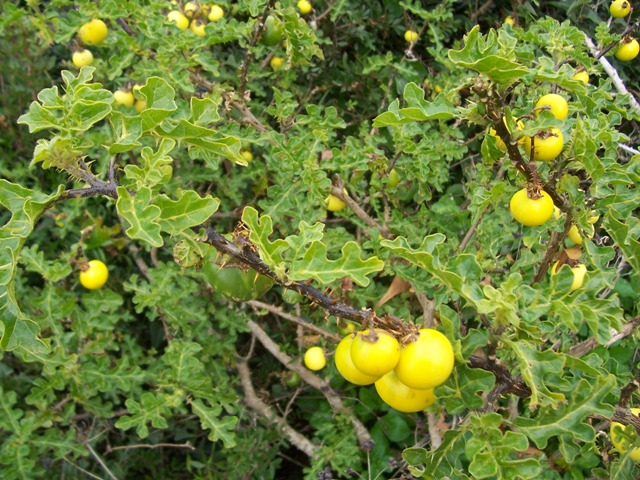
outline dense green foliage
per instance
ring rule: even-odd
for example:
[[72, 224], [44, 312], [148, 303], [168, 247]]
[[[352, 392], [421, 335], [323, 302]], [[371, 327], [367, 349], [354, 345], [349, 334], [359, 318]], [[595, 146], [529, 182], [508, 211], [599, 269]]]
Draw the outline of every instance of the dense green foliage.
[[[0, 20], [0, 224], [0, 479], [77, 478], [232, 479], [310, 478], [549, 479], [634, 479], [640, 472], [630, 455], [613, 448], [607, 429], [611, 419], [629, 424], [629, 407], [638, 405], [640, 250], [639, 194], [640, 154], [639, 60], [624, 63], [613, 56], [623, 34], [637, 30], [639, 15], [612, 20], [606, 2], [515, 2], [508, 12], [495, 2], [427, 1], [316, 1], [310, 14], [300, 15], [294, 0], [220, 2], [225, 17], [208, 22], [204, 2], [189, 13], [206, 22], [204, 37], [167, 19], [169, 10], [185, 11], [185, 2], [164, 0], [3, 2]], [[373, 386], [357, 387], [342, 379], [331, 358], [346, 320], [373, 322], [401, 337], [404, 323], [437, 327], [454, 344], [455, 368], [426, 412], [405, 415], [383, 404]], [[559, 211], [541, 226], [522, 226], [509, 213], [510, 197], [524, 187], [548, 192]], [[518, 140], [552, 128], [561, 130], [565, 148], [550, 162], [531, 162]], [[71, 61], [81, 27], [97, 17], [110, 29], [104, 42], [89, 46], [95, 62], [78, 70]], [[216, 269], [228, 264], [271, 276], [262, 287], [245, 278], [227, 299]], [[94, 258], [110, 268], [105, 287], [84, 290], [77, 275]], [[554, 91], [570, 103], [566, 120], [534, 108], [539, 97]], [[302, 366], [302, 354], [313, 344], [325, 348], [329, 365], [315, 374]], [[584, 284], [572, 292], [572, 269], [549, 272], [555, 262], [587, 265]], [[116, 105], [112, 92], [133, 89], [136, 106]], [[343, 210], [328, 212], [324, 201], [332, 191], [347, 203]], [[582, 68], [590, 74], [588, 85], [572, 77]], [[415, 43], [405, 41], [405, 30], [419, 32]], [[575, 224], [582, 245], [567, 237]], [[280, 68], [269, 65], [275, 55], [285, 59]]]

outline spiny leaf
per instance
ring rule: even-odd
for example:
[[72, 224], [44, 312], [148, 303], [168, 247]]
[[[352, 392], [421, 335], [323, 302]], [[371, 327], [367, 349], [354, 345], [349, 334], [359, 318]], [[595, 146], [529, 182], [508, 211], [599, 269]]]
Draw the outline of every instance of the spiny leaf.
[[281, 265], [283, 260], [282, 254], [288, 247], [287, 241], [281, 239], [277, 239], [273, 242], [269, 240], [269, 236], [273, 233], [273, 220], [267, 215], [263, 215], [258, 218], [258, 211], [252, 207], [245, 207], [242, 216], [242, 220], [249, 229], [249, 239], [258, 249], [260, 257], [269, 267], [275, 270], [281, 270]]
[[136, 433], [141, 438], [146, 438], [149, 434], [148, 424], [151, 423], [152, 427], [164, 429], [169, 427], [165, 417], [171, 415], [171, 408], [164, 395], [158, 393], [146, 392], [141, 395], [140, 402], [130, 398], [126, 400], [125, 404], [128, 410], [132, 415], [126, 415], [119, 418], [115, 424], [116, 427], [125, 431], [136, 426]]
[[221, 411], [221, 407], [217, 405], [211, 407], [206, 405], [201, 400], [197, 399], [191, 402], [192, 411], [200, 418], [202, 427], [211, 431], [207, 437], [212, 441], [222, 441], [226, 449], [236, 446], [235, 436], [233, 429], [238, 422], [238, 418], [234, 416], [226, 416], [220, 417]]
[[337, 260], [331, 260], [327, 258], [327, 248], [325, 244], [320, 242], [313, 242], [302, 258], [293, 261], [288, 275], [291, 280], [300, 280], [313, 279], [323, 284], [327, 284], [344, 277], [348, 277], [361, 286], [367, 286], [370, 281], [367, 275], [384, 269], [384, 263], [376, 257], [372, 257], [366, 260], [360, 258], [362, 251], [358, 243], [351, 241], [345, 244], [341, 250], [342, 256]]
[[616, 378], [613, 374], [605, 377], [598, 377], [594, 380], [581, 379], [572, 389], [567, 403], [556, 408], [541, 408], [539, 415], [534, 418], [519, 417], [514, 421], [515, 426], [526, 435], [541, 449], [546, 448], [549, 438], [560, 435], [570, 435], [575, 441], [584, 442], [593, 442], [595, 438], [595, 429], [583, 420], [589, 415], [600, 415], [608, 419], [613, 414], [614, 406], [603, 401], [616, 387]]
[[172, 235], [176, 235], [189, 228], [203, 223], [216, 212], [221, 202], [210, 195], [201, 198], [194, 190], [179, 191], [179, 199], [173, 200], [161, 193], [152, 203], [160, 208], [161, 212], [158, 221], [163, 231]]
[[168, 155], [176, 145], [174, 140], [165, 138], [160, 143], [156, 151], [154, 151], [149, 147], [144, 147], [141, 152], [140, 157], [140, 166], [128, 164], [124, 169], [127, 179], [132, 180], [136, 188], [147, 187], [156, 190], [171, 179], [173, 169], [171, 165], [174, 159]]
[[132, 196], [125, 187], [117, 187], [118, 197], [116, 204], [118, 212], [130, 225], [126, 230], [127, 235], [131, 238], [143, 240], [155, 247], [161, 247], [163, 244], [163, 240], [160, 234], [161, 228], [157, 218], [161, 216], [161, 210], [158, 206], [151, 204], [151, 189], [142, 186], [135, 196]]

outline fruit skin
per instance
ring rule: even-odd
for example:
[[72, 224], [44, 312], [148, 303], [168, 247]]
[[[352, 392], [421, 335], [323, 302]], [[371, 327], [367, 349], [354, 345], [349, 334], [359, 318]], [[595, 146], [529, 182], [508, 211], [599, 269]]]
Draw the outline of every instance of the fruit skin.
[[139, 113], [146, 109], [146, 100], [145, 100], [141, 98], [135, 101], [134, 106], [135, 110]]
[[395, 409], [401, 412], [410, 413], [421, 411], [433, 404], [436, 399], [432, 389], [428, 389], [420, 390], [409, 387], [400, 381], [394, 371], [390, 371], [375, 382], [375, 387], [378, 394], [385, 403]]
[[218, 5], [212, 5], [209, 13], [208, 18], [210, 21], [215, 22], [223, 18], [224, 16], [224, 11], [222, 7]]
[[82, 68], [83, 66], [87, 66], [92, 65], [94, 58], [92, 52], [86, 49], [74, 52], [72, 56], [72, 61], [74, 65], [78, 68]]
[[78, 36], [83, 43], [87, 45], [99, 45], [104, 41], [108, 34], [108, 29], [105, 23], [99, 19], [93, 19], [82, 26], [78, 32]]
[[570, 229], [567, 234], [568, 238], [576, 244], [578, 245], [582, 245], [583, 241], [583, 240], [576, 225], [572, 225]]
[[282, 22], [275, 17], [270, 14], [265, 21], [265, 30], [263, 33], [261, 40], [262, 43], [267, 46], [275, 46], [283, 40], [284, 36], [284, 28]]
[[[628, 434], [633, 434], [635, 431], [633, 426], [629, 425], [626, 426], [618, 422], [611, 422], [610, 429], [610, 435], [611, 441], [615, 448], [622, 454], [626, 454], [629, 450], [629, 441], [625, 438], [621, 438], [621, 430]], [[636, 447], [631, 452], [629, 457], [636, 462], [640, 462], [640, 447]], [[631, 412], [636, 416], [640, 416], [640, 408], [631, 408]]]
[[79, 276], [79, 280], [82, 286], [88, 289], [92, 290], [101, 288], [107, 281], [109, 274], [107, 267], [101, 260], [92, 260], [88, 262], [88, 268], [85, 270], [81, 270]]
[[515, 19], [511, 16], [506, 16], [503, 23], [509, 24], [510, 26], [514, 26], [515, 22]]
[[313, 8], [311, 3], [307, 0], [299, 0], [296, 5], [301, 14], [305, 15], [311, 12]]
[[582, 81], [585, 85], [589, 83], [589, 76], [587, 72], [585, 71], [581, 71], [577, 73], [571, 77], [576, 80]]
[[445, 382], [453, 370], [455, 360], [453, 348], [447, 337], [435, 329], [424, 328], [420, 330], [416, 340], [404, 346], [401, 351], [399, 360], [394, 371], [400, 381], [409, 387], [421, 390], [433, 388]]
[[640, 46], [639, 42], [635, 39], [631, 39], [630, 41], [622, 43], [618, 48], [615, 54], [616, 58], [622, 61], [630, 61], [636, 58], [640, 51]]
[[533, 154], [534, 152], [533, 159], [537, 161], [550, 161], [558, 157], [562, 151], [564, 143], [564, 139], [561, 131], [556, 128], [550, 128], [552, 129], [540, 132], [534, 137], [527, 140], [524, 144], [525, 151], [531, 156], [531, 143], [534, 143]]
[[343, 339], [338, 345], [335, 352], [334, 359], [337, 368], [342, 377], [353, 384], [361, 386], [369, 385], [374, 383], [381, 377], [368, 375], [360, 371], [353, 363], [350, 352], [353, 339], [355, 338], [353, 334], [349, 334], [343, 338]]
[[515, 193], [510, 200], [510, 209], [511, 213], [516, 220], [526, 226], [539, 226], [545, 223], [554, 214], [554, 206], [553, 201], [549, 195], [544, 191], [540, 192], [542, 196], [536, 199], [529, 198], [526, 187]]
[[206, 261], [202, 270], [206, 277], [209, 283], [215, 291], [228, 298], [238, 301], [246, 301], [258, 298], [266, 293], [273, 286], [274, 281], [252, 269], [244, 269], [237, 266], [220, 265], [212, 261]]
[[540, 109], [543, 107], [548, 106], [550, 110], [554, 117], [560, 120], [566, 119], [568, 112], [568, 104], [564, 97], [554, 93], [550, 94], [547, 94], [541, 97], [536, 104], [536, 109]]
[[326, 363], [326, 358], [324, 352], [321, 347], [315, 346], [310, 348], [305, 352], [304, 357], [304, 363], [306, 367], [313, 371], [318, 371], [325, 367]]
[[365, 330], [356, 335], [351, 345], [350, 352], [352, 361], [355, 367], [365, 374], [370, 376], [379, 377], [394, 369], [398, 362], [400, 355], [400, 346], [395, 337], [389, 333], [381, 329], [374, 329], [375, 337], [370, 337], [370, 329]]
[[[491, 136], [495, 137], [496, 143], [497, 148], [506, 153], [507, 149], [506, 145], [504, 142], [497, 134], [496, 130], [494, 128], [490, 128], [489, 132]], [[521, 130], [525, 128], [524, 121], [523, 123], [520, 119], [517, 123], [518, 129]], [[518, 143], [524, 143], [525, 138], [521, 137], [518, 141]], [[503, 116], [503, 123], [505, 120]]]
[[396, 169], [392, 168], [388, 173], [387, 186], [389, 188], [396, 188], [399, 182], [399, 175]]
[[627, 16], [630, 12], [631, 8], [629, 1], [625, 0], [614, 0], [610, 6], [610, 13], [612, 17], [619, 18], [623, 18]]
[[179, 11], [175, 10], [171, 11], [167, 14], [167, 20], [174, 22], [179, 29], [183, 31], [187, 29], [189, 25], [189, 19], [183, 14]]
[[250, 163], [253, 159], [254, 158], [252, 152], [248, 150], [244, 150], [240, 152], [240, 155], [245, 159], [247, 163]]
[[131, 91], [122, 90], [118, 90], [113, 94], [115, 102], [119, 105], [122, 105], [128, 108], [134, 105], [134, 97]]
[[205, 26], [207, 25], [203, 22], [197, 21], [192, 21], [190, 25], [190, 30], [198, 36], [202, 38], [206, 36]]
[[273, 70], [279, 70], [282, 66], [284, 62], [284, 58], [276, 56], [274, 56], [270, 61], [270, 65]]
[[[346, 207], [346, 203], [333, 194], [329, 194], [325, 201], [326, 207], [328, 211], [336, 212], [341, 210]], [[343, 189], [344, 194], [348, 196], [347, 190]]]
[[[579, 264], [571, 268], [573, 275], [573, 280], [569, 292], [570, 293], [580, 288], [583, 284], [586, 273], [587, 272], [585, 264]], [[556, 274], [558, 269], [558, 261], [552, 266], [552, 274]]]
[[405, 40], [409, 43], [414, 43], [418, 40], [419, 36], [418, 33], [412, 30], [408, 30], [404, 33], [404, 36]]

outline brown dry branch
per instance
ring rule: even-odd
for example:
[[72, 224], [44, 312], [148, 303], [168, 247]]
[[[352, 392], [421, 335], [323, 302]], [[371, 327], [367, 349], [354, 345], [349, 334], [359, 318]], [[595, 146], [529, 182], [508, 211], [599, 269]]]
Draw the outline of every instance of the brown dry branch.
[[388, 239], [392, 239], [394, 236], [389, 232], [387, 227], [379, 224], [376, 220], [367, 214], [354, 199], [344, 193], [343, 188], [344, 188], [344, 184], [337, 175], [334, 179], [334, 185], [331, 193], [345, 203], [349, 209], [353, 211], [356, 216], [370, 227], [378, 230], [381, 236]]
[[342, 338], [336, 334], [325, 330], [319, 327], [314, 324], [303, 319], [298, 316], [287, 313], [277, 306], [258, 301], [259, 300], [252, 300], [245, 303], [257, 309], [264, 309], [278, 316], [319, 334], [336, 342], [339, 342]]
[[300, 375], [301, 379], [322, 393], [334, 412], [348, 415], [353, 426], [360, 446], [364, 447], [371, 444], [371, 437], [365, 426], [345, 407], [338, 393], [332, 390], [328, 381], [311, 372], [303, 366], [299, 360], [294, 360], [285, 353], [281, 351], [280, 346], [270, 338], [268, 334], [256, 323], [249, 319], [248, 325], [252, 333], [265, 348], [279, 361], [286, 367]]
[[[640, 322], [640, 316], [637, 316], [627, 322], [619, 332], [612, 329], [610, 340], [603, 345], [608, 348], [620, 340], [628, 336], [635, 331]], [[572, 356], [579, 357], [584, 355], [599, 346], [599, 344], [595, 338], [592, 337], [584, 341], [576, 344], [569, 349], [568, 354]]]
[[237, 362], [236, 366], [240, 379], [244, 394], [244, 401], [247, 406], [262, 415], [269, 423], [273, 424], [279, 428], [293, 445], [310, 457], [314, 456], [319, 447], [289, 425], [284, 418], [279, 416], [272, 407], [262, 401], [256, 394], [251, 381], [251, 374], [246, 360], [242, 360]]

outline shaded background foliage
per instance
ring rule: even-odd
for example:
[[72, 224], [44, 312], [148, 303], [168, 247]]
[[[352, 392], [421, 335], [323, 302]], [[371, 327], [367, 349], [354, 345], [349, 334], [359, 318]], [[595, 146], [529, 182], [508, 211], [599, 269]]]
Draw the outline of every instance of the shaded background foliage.
[[[120, 183], [176, 199], [191, 191], [220, 203], [210, 222], [220, 233], [235, 231], [245, 206], [255, 207], [262, 217], [242, 217], [261, 256], [272, 253], [270, 268], [297, 275], [294, 251], [278, 259], [273, 241], [286, 238], [297, 246], [318, 234], [311, 225], [324, 223], [320, 254], [304, 270], [315, 285], [356, 309], [367, 308], [417, 323], [430, 318], [453, 341], [458, 361], [454, 375], [436, 391], [440, 401], [425, 414], [403, 415], [382, 404], [373, 387], [355, 388], [340, 378], [332, 364], [322, 374], [348, 409], [338, 412], [319, 389], [307, 383], [287, 385], [288, 369], [255, 336], [250, 318], [293, 360], [314, 343], [333, 351], [336, 338], [301, 328], [265, 307], [276, 306], [336, 335], [340, 321], [294, 290], [278, 285], [256, 303], [230, 302], [211, 289], [203, 272], [182, 258], [204, 257], [212, 248], [184, 231], [162, 235], [160, 246], [126, 233], [139, 208], [126, 209], [105, 196], [57, 202], [42, 214], [14, 260], [3, 248], [3, 263], [18, 268], [11, 285], [23, 314], [21, 335], [42, 339], [30, 347], [2, 344], [0, 465], [3, 478], [80, 477], [84, 469], [101, 478], [309, 478], [363, 476], [445, 478], [635, 478], [638, 469], [629, 458], [612, 450], [606, 427], [616, 408], [638, 403], [630, 382], [637, 377], [638, 267], [637, 154], [618, 145], [638, 145], [638, 115], [584, 45], [583, 31], [601, 46], [613, 42], [625, 26], [622, 20], [610, 22], [603, 2], [478, 2], [316, 2], [313, 15], [301, 20], [291, 2], [243, 1], [225, 4], [226, 20], [208, 25], [206, 38], [179, 31], [164, 19], [171, 5], [164, 1], [58, 1], [4, 3], [0, 27], [0, 49], [5, 55], [0, 76], [0, 134], [3, 224], [28, 200], [45, 200], [58, 189], [84, 185], [57, 168], [30, 165], [37, 139], [53, 139], [55, 131], [33, 132], [17, 122], [42, 90], [56, 84], [63, 95], [62, 69], [80, 76], [76, 94], [66, 84], [68, 99], [80, 103], [83, 85], [98, 82], [107, 90], [147, 83], [142, 93], [156, 96], [158, 115], [167, 115], [166, 130], [151, 129], [115, 156], [104, 147], [117, 143], [121, 126], [134, 111], [120, 111], [74, 135], [73, 142], [94, 172], [105, 181], [114, 156]], [[539, 169], [572, 207], [568, 212], [583, 229], [592, 209], [601, 216], [593, 241], [585, 240], [581, 253], [589, 271], [583, 290], [569, 295], [570, 272], [534, 283], [552, 239], [562, 241], [564, 217], [536, 229], [523, 228], [512, 219], [505, 205], [524, 181], [487, 135], [487, 110], [527, 115], [538, 97], [552, 88], [552, 81], [571, 97], [572, 115], [563, 127], [570, 139], [563, 160]], [[467, 35], [477, 23], [485, 36], [492, 27], [502, 32], [494, 54], [520, 64], [526, 72], [512, 91], [498, 85], [498, 102], [480, 98], [487, 79], [462, 63], [483, 57], [476, 51], [466, 60], [448, 54], [472, 44]], [[281, 431], [265, 422], [258, 408], [247, 408], [247, 394], [236, 367], [247, 360], [256, 396], [318, 447], [312, 459], [302, 454]], [[96, 71], [80, 73], [69, 61], [79, 27], [94, 16], [106, 20], [111, 31], [105, 44], [94, 49]], [[232, 149], [209, 150], [169, 132], [168, 125], [195, 119], [200, 107], [219, 138], [231, 139]], [[268, 47], [252, 41], [258, 20], [268, 6], [286, 22], [288, 46]], [[107, 288], [89, 293], [78, 286], [76, 259], [100, 258], [110, 266]], [[332, 271], [331, 263], [348, 241], [356, 241], [363, 259], [376, 257], [385, 264], [381, 273], [358, 274], [361, 259], [349, 258], [346, 270]], [[324, 200], [337, 176], [366, 214], [325, 212]], [[636, 97], [640, 66], [613, 61], [614, 68]], [[397, 109], [416, 107], [427, 117], [435, 104], [456, 115], [407, 121]], [[586, 67], [592, 77], [589, 88], [569, 80], [569, 63]], [[361, 449], [353, 418], [364, 424], [375, 444]], [[527, 134], [558, 123], [545, 114], [527, 124]], [[240, 149], [251, 150], [255, 159], [245, 167], [233, 163]], [[395, 277], [410, 283], [382, 305]], [[421, 32], [418, 44], [409, 46], [402, 37], [408, 27]], [[267, 62], [274, 55], [284, 56], [287, 66], [274, 72]], [[13, 310], [9, 302], [2, 310], [4, 341]], [[398, 187], [389, 187], [387, 173], [392, 166], [401, 174]], [[514, 29], [503, 25], [506, 14], [517, 19]], [[460, 245], [468, 231], [475, 233], [463, 249]]]

